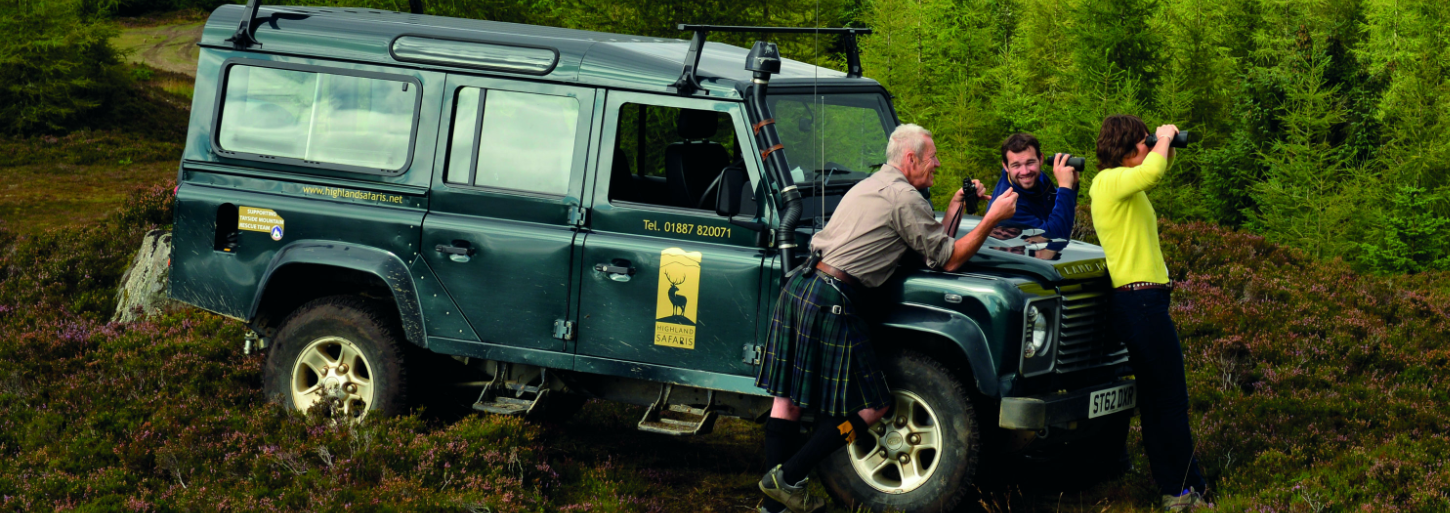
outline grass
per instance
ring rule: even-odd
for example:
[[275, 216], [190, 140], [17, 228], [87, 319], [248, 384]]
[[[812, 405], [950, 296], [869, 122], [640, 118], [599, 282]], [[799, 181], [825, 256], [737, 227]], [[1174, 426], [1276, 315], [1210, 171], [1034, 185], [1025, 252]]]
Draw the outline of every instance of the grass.
[[[0, 498], [0, 509], [339, 510], [685, 512], [751, 510], [759, 499], [753, 483], [762, 470], [761, 429], [750, 422], [724, 418], [713, 435], [676, 439], [636, 431], [642, 408], [595, 401], [569, 422], [554, 426], [483, 415], [446, 416], [421, 412], [342, 429], [319, 417], [292, 413], [264, 402], [259, 390], [261, 356], [240, 354], [241, 325], [197, 310], [127, 325], [106, 323], [116, 283], [142, 233], [170, 218], [170, 183], [163, 182], [131, 193], [116, 212], [96, 222], [18, 235], [0, 232]], [[1168, 224], [1162, 230], [1175, 275], [1185, 283], [1173, 306], [1185, 341], [1199, 455], [1225, 510], [1311, 511], [1318, 504], [1337, 509], [1366, 505], [1373, 511], [1444, 510], [1450, 483], [1437, 471], [1450, 449], [1444, 433], [1450, 422], [1443, 371], [1450, 325], [1444, 293], [1420, 283], [1443, 283], [1443, 277], [1416, 277], [1407, 284], [1351, 274], [1342, 264], [1314, 262], [1253, 237], [1208, 226]], [[1133, 450], [1135, 469], [1114, 481], [1068, 490], [1041, 469], [982, 468], [981, 484], [969, 504], [985, 511], [1149, 511], [1156, 504], [1141, 451]]]
[[134, 187], [165, 182], [176, 177], [177, 166], [175, 162], [156, 161], [130, 164], [111, 163], [90, 165], [79, 165], [63, 163], [35, 164], [0, 169], [5, 178], [4, 185], [0, 185], [0, 228], [21, 234], [33, 234], [56, 228], [89, 224], [99, 221], [116, 210]]
[[[116, 212], [97, 222], [18, 235], [0, 232], [0, 495], [9, 497], [0, 509], [28, 510], [89, 508], [298, 510], [307, 509], [656, 512], [749, 511], [759, 498], [752, 481], [762, 472], [761, 430], [751, 422], [723, 419], [712, 436], [679, 439], [637, 432], [638, 407], [593, 401], [564, 425], [538, 424], [491, 416], [450, 417], [422, 412], [347, 429], [269, 405], [260, 397], [260, 355], [240, 355], [241, 325], [195, 310], [129, 325], [107, 324], [115, 285], [143, 231], [169, 219], [169, 182], [134, 191]], [[1207, 225], [1167, 223], [1161, 229], [1172, 272], [1181, 285], [1172, 308], [1183, 337], [1199, 456], [1223, 511], [1435, 511], [1449, 509], [1450, 477], [1440, 471], [1450, 454], [1450, 402], [1444, 370], [1450, 362], [1450, 310], [1444, 274], [1386, 278], [1357, 275], [1341, 262], [1319, 262], [1252, 236]], [[1135, 469], [1116, 480], [1069, 489], [1044, 469], [984, 467], [970, 505], [985, 511], [1152, 511], [1156, 503], [1136, 429], [1129, 434]]]

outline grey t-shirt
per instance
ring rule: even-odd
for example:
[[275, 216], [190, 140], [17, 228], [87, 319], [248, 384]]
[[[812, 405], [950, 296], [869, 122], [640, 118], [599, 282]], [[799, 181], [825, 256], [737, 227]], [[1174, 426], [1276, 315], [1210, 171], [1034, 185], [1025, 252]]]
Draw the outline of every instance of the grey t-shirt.
[[945, 234], [941, 223], [937, 221], [931, 205], [894, 166], [886, 165], [880, 170], [851, 188], [839, 203], [826, 227], [812, 237], [812, 249], [823, 253], [822, 261], [855, 277], [866, 287], [878, 287], [890, 277], [903, 253], [909, 248], [925, 256], [927, 266], [940, 269], [949, 259], [953, 250], [953, 239]]

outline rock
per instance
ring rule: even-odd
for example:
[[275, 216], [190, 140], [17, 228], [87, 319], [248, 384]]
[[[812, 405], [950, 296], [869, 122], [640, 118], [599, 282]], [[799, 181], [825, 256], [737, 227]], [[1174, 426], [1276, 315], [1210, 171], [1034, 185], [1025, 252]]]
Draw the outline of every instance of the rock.
[[123, 276], [117, 294], [117, 307], [111, 322], [133, 322], [152, 315], [171, 312], [181, 309], [184, 305], [169, 298], [167, 292], [171, 245], [171, 233], [163, 230], [153, 230], [146, 235], [134, 259], [131, 267]]

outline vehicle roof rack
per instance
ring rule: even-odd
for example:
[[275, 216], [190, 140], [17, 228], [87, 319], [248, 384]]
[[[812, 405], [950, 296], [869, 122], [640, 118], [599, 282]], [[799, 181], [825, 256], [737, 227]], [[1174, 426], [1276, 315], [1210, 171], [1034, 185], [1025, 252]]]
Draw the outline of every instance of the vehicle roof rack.
[[678, 31], [694, 31], [681, 75], [673, 86], [679, 95], [689, 95], [703, 88], [698, 81], [697, 73], [701, 51], [709, 32], [744, 32], [774, 34], [833, 34], [842, 36], [847, 56], [848, 78], [862, 78], [862, 72], [858, 47], [856, 39], [857, 35], [868, 35], [873, 32], [871, 28], [845, 27], [841, 28], [779, 27], [727, 26], [678, 24]]
[[231, 42], [235, 50], [242, 50], [254, 45], [261, 46], [260, 42], [256, 40], [254, 35], [257, 12], [260, 6], [260, 0], [248, 0], [241, 21], [237, 30], [232, 37], [224, 41]]
[[[254, 45], [259, 46], [263, 45], [255, 37], [255, 27], [257, 19], [257, 15], [260, 5], [260, 0], [248, 0], [239, 27], [231, 38], [226, 39], [225, 42], [231, 42], [235, 50], [243, 50]], [[423, 0], [409, 0], [408, 4], [412, 14], [425, 14]], [[272, 26], [276, 28], [275, 17]]]

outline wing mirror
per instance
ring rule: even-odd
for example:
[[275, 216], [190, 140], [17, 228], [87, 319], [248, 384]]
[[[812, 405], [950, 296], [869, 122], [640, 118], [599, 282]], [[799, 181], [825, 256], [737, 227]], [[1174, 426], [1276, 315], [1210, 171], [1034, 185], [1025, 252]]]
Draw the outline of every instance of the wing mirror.
[[732, 218], [740, 213], [742, 198], [742, 191], [748, 178], [742, 161], [738, 163], [742, 165], [733, 164], [723, 169], [720, 178], [720, 183], [717, 190], [716, 207], [717, 214], [723, 217]]

